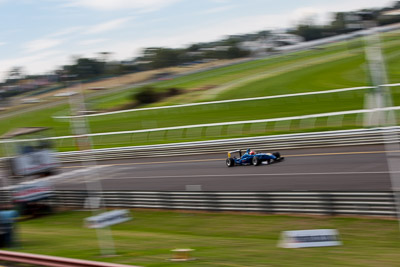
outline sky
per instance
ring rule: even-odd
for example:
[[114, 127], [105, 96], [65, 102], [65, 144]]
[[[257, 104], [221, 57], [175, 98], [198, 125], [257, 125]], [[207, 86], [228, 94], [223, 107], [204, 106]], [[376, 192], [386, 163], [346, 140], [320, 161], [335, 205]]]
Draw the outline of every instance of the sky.
[[139, 56], [144, 47], [184, 47], [197, 42], [215, 41], [227, 35], [249, 33], [265, 30], [276, 30], [293, 27], [304, 18], [311, 16], [318, 22], [328, 22], [332, 12], [358, 10], [356, 9], [389, 6], [393, 1], [385, 0], [224, 0], [0, 0], [0, 81], [4, 79], [11, 68], [21, 66], [26, 74], [44, 74], [68, 64], [73, 64], [73, 57], [98, 57], [100, 52], [111, 52], [110, 60], [126, 60]]

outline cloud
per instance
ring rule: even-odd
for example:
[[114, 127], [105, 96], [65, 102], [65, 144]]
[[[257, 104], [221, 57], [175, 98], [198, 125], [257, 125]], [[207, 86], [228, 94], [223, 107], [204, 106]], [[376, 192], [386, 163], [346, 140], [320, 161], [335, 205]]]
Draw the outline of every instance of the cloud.
[[332, 13], [336, 12], [349, 11], [360, 10], [364, 8], [371, 8], [382, 7], [391, 5], [391, 1], [373, 0], [354, 0], [350, 1], [346, 0], [337, 0], [329, 2], [320, 1], [312, 6], [304, 6], [300, 8], [293, 10], [290, 15], [292, 24], [298, 24], [302, 19], [313, 18], [317, 20], [315, 22], [325, 24], [331, 20]]
[[211, 2], [218, 3], [218, 4], [222, 4], [230, 2], [230, 0], [211, 0]]
[[100, 38], [98, 39], [91, 39], [79, 41], [78, 44], [83, 45], [91, 45], [100, 43], [105, 41], [108, 39]]
[[67, 6], [74, 7], [82, 7], [90, 9], [105, 11], [113, 10], [128, 9], [135, 9], [144, 12], [148, 12], [158, 10], [182, 0], [75, 0], [67, 4]]
[[328, 18], [326, 17], [327, 11], [328, 10], [323, 8], [309, 7], [304, 7], [293, 10], [290, 17], [292, 22], [295, 24], [310, 20], [310, 18], [313, 22], [320, 23], [325, 23]]
[[78, 32], [82, 31], [83, 27], [81, 26], [76, 26], [74, 27], [68, 27], [60, 30], [52, 34], [50, 34], [50, 37], [57, 37], [69, 35], [78, 33]]
[[0, 46], [5, 45], [7, 43], [3, 42], [0, 42]]
[[106, 32], [120, 27], [130, 20], [132, 19], [130, 18], [118, 18], [120, 19], [116, 19], [102, 23], [88, 27], [88, 29], [84, 32], [87, 34], [96, 34]]
[[28, 52], [35, 52], [47, 49], [52, 48], [59, 45], [64, 41], [60, 39], [42, 38], [42, 39], [38, 39], [31, 41], [27, 43], [23, 46], [27, 53]]
[[[13, 58], [0, 61], [0, 79], [3, 79], [9, 70], [13, 66], [23, 66], [25, 70], [26, 70], [28, 74], [38, 74], [39, 72], [43, 73], [51, 71], [55, 69], [59, 64], [59, 62], [66, 62], [66, 55], [65, 51], [55, 50], [50, 50], [32, 55]], [[57, 62], [58, 64], [54, 63]]]
[[206, 14], [212, 14], [221, 12], [231, 9], [235, 7], [234, 5], [229, 5], [225, 6], [221, 6], [213, 8], [208, 9], [201, 13]]

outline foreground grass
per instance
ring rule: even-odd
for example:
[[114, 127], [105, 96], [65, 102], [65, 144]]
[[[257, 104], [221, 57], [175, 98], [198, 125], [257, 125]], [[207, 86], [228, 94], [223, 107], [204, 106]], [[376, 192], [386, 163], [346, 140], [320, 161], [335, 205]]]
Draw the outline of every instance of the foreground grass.
[[[22, 247], [19, 251], [59, 256], [146, 266], [339, 266], [399, 266], [400, 236], [396, 220], [363, 219], [326, 217], [303, 217], [255, 215], [238, 215], [215, 213], [185, 213], [165, 211], [132, 211], [133, 220], [113, 227], [113, 234], [118, 256], [109, 258], [100, 258], [95, 230], [83, 228], [83, 219], [91, 214], [87, 212], [68, 212], [49, 217], [37, 219], [20, 223], [19, 227]], [[277, 244], [281, 231], [290, 230], [333, 228], [338, 229], [344, 246], [334, 247], [298, 249], [288, 249], [278, 248]], [[199, 260], [177, 264], [167, 261], [171, 256], [171, 248], [194, 248], [193, 256]]]

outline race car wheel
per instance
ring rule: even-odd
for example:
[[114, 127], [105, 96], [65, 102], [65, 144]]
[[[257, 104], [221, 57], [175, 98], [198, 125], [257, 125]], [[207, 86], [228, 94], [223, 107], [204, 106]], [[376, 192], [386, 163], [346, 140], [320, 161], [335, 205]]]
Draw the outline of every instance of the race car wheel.
[[235, 163], [233, 158], [228, 158], [227, 157], [226, 162], [227, 167], [232, 167], [236, 164]]
[[253, 165], [256, 166], [260, 165], [261, 161], [258, 157], [253, 157], [252, 162]]
[[279, 152], [276, 152], [272, 153], [278, 160], [281, 156]]

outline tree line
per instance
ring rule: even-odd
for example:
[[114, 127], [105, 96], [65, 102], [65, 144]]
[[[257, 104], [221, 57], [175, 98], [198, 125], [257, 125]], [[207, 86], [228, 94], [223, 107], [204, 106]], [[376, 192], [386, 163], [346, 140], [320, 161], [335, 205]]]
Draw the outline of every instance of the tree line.
[[[240, 43], [246, 41], [252, 41], [270, 36], [272, 33], [268, 31], [260, 31], [260, 32], [248, 34], [231, 36], [215, 42], [201, 43], [194, 44], [184, 48], [149, 47], [144, 49], [139, 57], [124, 61], [113, 61], [107, 60], [111, 52], [100, 52], [97, 58], [86, 58], [76, 57], [72, 64], [63, 66], [59, 69], [54, 71], [53, 75], [59, 83], [71, 80], [81, 80], [85, 81], [89, 80], [142, 71], [167, 67], [193, 64], [209, 60], [220, 59], [231, 59], [249, 56], [250, 52], [241, 48]], [[339, 12], [334, 14], [332, 21], [326, 25], [318, 25], [313, 18], [308, 18], [299, 23], [296, 27], [288, 32], [302, 37], [307, 41], [337, 35], [357, 30], [357, 28], [349, 27], [350, 22], [346, 19], [350, 16], [358, 12]], [[385, 25], [397, 22], [400, 22], [400, 16], [385, 16], [383, 13], [391, 10], [400, 9], [400, 1], [395, 1], [392, 6], [379, 9], [359, 10], [363, 12], [369, 12], [377, 25]], [[29, 76], [25, 75], [22, 67], [13, 67], [9, 72], [5, 81], [0, 86], [7, 86], [19, 84], [20, 81], [26, 79], [36, 79], [42, 76], [34, 75]]]

